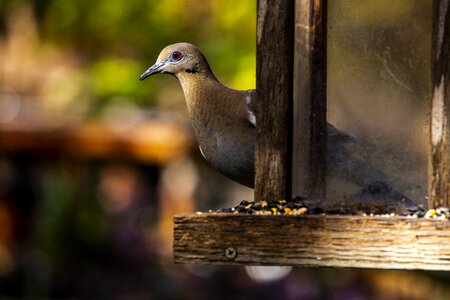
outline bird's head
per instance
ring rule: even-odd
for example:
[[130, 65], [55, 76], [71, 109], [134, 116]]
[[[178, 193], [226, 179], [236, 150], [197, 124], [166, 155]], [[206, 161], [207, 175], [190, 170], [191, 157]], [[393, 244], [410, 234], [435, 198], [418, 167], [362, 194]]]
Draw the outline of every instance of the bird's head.
[[161, 73], [166, 73], [174, 75], [177, 77], [181, 74], [191, 74], [204, 73], [206, 72], [211, 73], [210, 68], [205, 58], [198, 48], [191, 44], [187, 43], [178, 43], [167, 46], [163, 49], [158, 57], [156, 63], [147, 70], [140, 76], [140, 81], [154, 74]]

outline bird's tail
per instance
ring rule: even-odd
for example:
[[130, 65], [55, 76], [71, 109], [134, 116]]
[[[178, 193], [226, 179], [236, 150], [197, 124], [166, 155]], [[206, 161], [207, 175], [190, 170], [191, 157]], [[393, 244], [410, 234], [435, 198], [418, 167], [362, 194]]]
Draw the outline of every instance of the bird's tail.
[[399, 191], [406, 191], [420, 188], [420, 186], [416, 184], [398, 177], [387, 174], [384, 172], [376, 169], [371, 166], [361, 158], [353, 154], [340, 144], [329, 144], [328, 147], [327, 159], [329, 173], [338, 177], [349, 181], [363, 187], [366, 187], [376, 182], [383, 182], [389, 185], [390, 187]]

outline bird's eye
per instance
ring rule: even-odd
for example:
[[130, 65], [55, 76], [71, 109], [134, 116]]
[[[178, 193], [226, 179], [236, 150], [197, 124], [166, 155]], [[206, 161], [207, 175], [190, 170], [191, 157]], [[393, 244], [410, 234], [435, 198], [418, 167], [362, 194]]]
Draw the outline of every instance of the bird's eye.
[[182, 57], [182, 53], [178, 51], [174, 51], [171, 55], [172, 60], [175, 61], [179, 61]]

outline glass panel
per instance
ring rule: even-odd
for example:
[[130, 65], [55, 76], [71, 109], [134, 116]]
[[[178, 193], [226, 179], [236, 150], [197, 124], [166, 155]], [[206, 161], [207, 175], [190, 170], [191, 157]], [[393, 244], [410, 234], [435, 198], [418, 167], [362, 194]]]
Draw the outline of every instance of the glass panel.
[[347, 142], [340, 136], [331, 134], [330, 139], [329, 156], [328, 201], [344, 201], [358, 199], [363, 202], [368, 199], [377, 201], [382, 198], [397, 201], [408, 198], [419, 204], [426, 204], [427, 184], [427, 169], [429, 129], [428, 115], [430, 94], [431, 1], [413, 0], [383, 1], [361, 0], [329, 1], [328, 40], [328, 121], [340, 130], [355, 137], [357, 141]]

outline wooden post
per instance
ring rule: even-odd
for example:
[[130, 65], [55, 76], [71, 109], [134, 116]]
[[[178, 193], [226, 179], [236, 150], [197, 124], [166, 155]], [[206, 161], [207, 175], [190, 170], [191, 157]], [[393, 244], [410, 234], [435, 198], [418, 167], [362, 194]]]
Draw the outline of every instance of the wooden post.
[[304, 196], [315, 199], [323, 199], [325, 195], [326, 163], [325, 164], [327, 139], [326, 128], [326, 80], [327, 56], [326, 52], [327, 0], [296, 0], [295, 15], [294, 96], [293, 148], [292, 187], [293, 196]]
[[284, 199], [290, 197], [291, 154], [292, 122], [292, 102], [293, 36], [294, 0], [258, 0], [257, 28], [257, 80], [256, 85], [257, 89], [256, 116], [257, 121], [256, 132], [255, 167], [255, 200]]
[[434, 0], [433, 9], [432, 58], [432, 77], [433, 89], [431, 115], [431, 151], [429, 185], [429, 208], [435, 208], [450, 205], [450, 100], [450, 0]]

